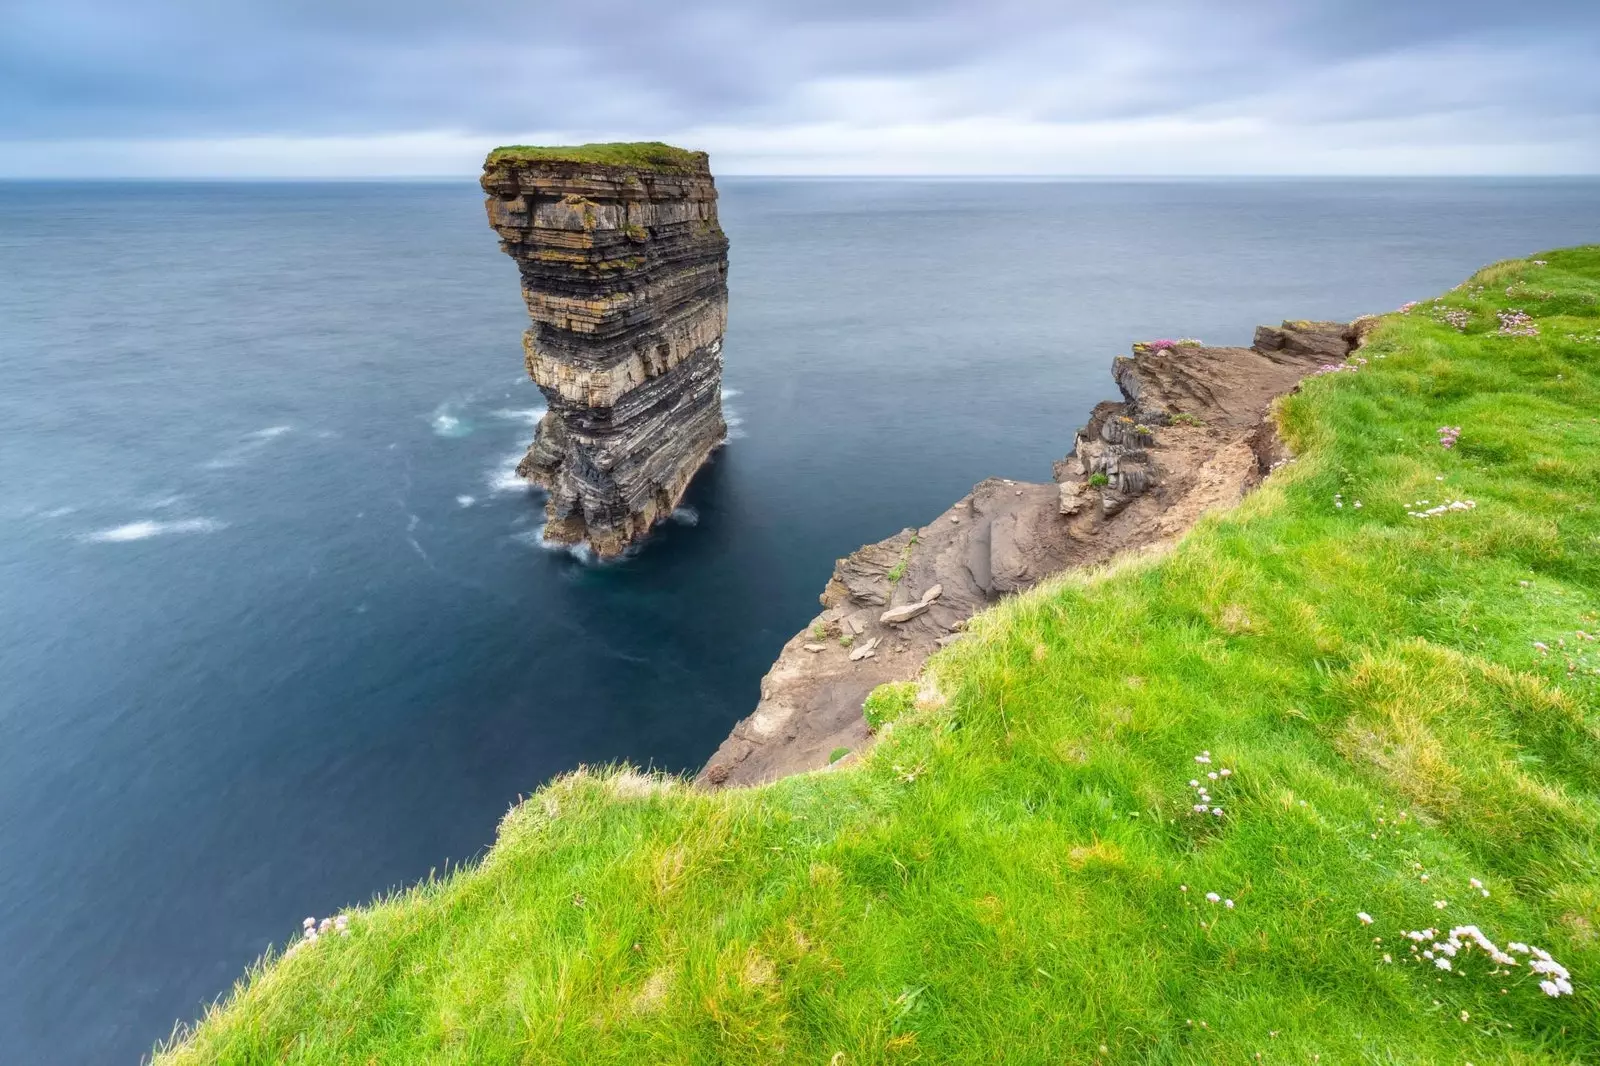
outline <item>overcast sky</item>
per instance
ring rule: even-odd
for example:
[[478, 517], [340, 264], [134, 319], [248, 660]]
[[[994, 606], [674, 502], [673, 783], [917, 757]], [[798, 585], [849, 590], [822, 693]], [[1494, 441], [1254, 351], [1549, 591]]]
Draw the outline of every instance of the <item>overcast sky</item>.
[[0, 0], [0, 175], [444, 175], [476, 173], [486, 149], [496, 144], [656, 138], [711, 151], [717, 173], [1075, 174], [1600, 173], [1600, 0], [1236, 0], [1057, 0], [568, 0], [24, 0]]

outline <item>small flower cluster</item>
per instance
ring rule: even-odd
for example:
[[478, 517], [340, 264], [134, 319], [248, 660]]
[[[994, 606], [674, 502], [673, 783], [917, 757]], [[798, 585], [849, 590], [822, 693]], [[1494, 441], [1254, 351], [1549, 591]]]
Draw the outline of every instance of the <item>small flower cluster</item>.
[[1398, 309], [1399, 313], [1408, 315], [1412, 310], [1419, 306], [1420, 301], [1410, 301], [1405, 303]]
[[[1410, 517], [1422, 519], [1436, 517], [1447, 512], [1472, 510], [1477, 506], [1474, 500], [1454, 500], [1444, 504], [1429, 507], [1425, 510], [1408, 510], [1407, 513]], [[1415, 503], [1412, 507], [1422, 507], [1428, 505], [1430, 501], [1422, 500]]]
[[303, 934], [301, 938], [290, 945], [285, 952], [286, 957], [295, 953], [307, 945], [314, 943], [326, 936], [336, 933], [346, 937], [350, 935], [348, 915], [339, 915], [335, 917], [324, 917], [320, 922], [314, 917], [306, 917], [302, 924]]
[[1182, 346], [1203, 346], [1204, 342], [1197, 338], [1187, 337], [1177, 339], [1177, 345]]
[[1532, 318], [1522, 311], [1513, 309], [1496, 312], [1500, 323], [1498, 334], [1502, 336], [1537, 336], [1539, 331]]
[[[1225, 899], [1219, 893], [1212, 891], [1204, 894], [1204, 900], [1213, 905], [1220, 905], [1227, 910], [1235, 910], [1235, 902], [1230, 898]], [[1179, 886], [1180, 892], [1186, 894], [1190, 891], [1188, 885], [1184, 884]], [[1201, 928], [1207, 928], [1208, 922], [1203, 920], [1199, 923]]]
[[[1441, 941], [1441, 931], [1434, 928], [1403, 931], [1402, 935], [1411, 942], [1410, 950], [1416, 962], [1430, 961], [1437, 970], [1453, 972], [1458, 961], [1475, 946], [1501, 968], [1491, 972], [1497, 974], [1510, 973], [1509, 968], [1521, 964], [1516, 954], [1529, 956], [1528, 969], [1543, 976], [1538, 988], [1550, 997], [1574, 994], [1570, 973], [1544, 950], [1521, 942], [1510, 942], [1503, 951], [1474, 924], [1453, 927]], [[1365, 926], [1373, 924], [1372, 915], [1358, 911], [1357, 918]], [[1472, 878], [1469, 883], [1487, 895], [1477, 878]], [[1392, 956], [1384, 954], [1383, 962], [1392, 963]], [[1443, 909], [1441, 900], [1434, 904]]]
[[[1559, 653], [1565, 661], [1568, 675], [1575, 674], [1581, 668], [1588, 669], [1592, 673], [1600, 675], [1600, 667], [1589, 667], [1593, 659], [1582, 650], [1574, 651], [1569, 649], [1565, 638], [1556, 637], [1555, 642]], [[1543, 641], [1532, 641], [1532, 647], [1543, 657], [1548, 657], [1552, 649], [1550, 645]], [[1584, 630], [1575, 630], [1575, 638], [1576, 642], [1595, 642], [1598, 637]]]
[[1524, 299], [1545, 300], [1552, 299], [1555, 295], [1552, 291], [1535, 289], [1522, 284], [1514, 284], [1506, 288], [1505, 293], [1507, 297]]
[[[1192, 779], [1188, 783], [1189, 787], [1196, 790], [1196, 802], [1191, 805], [1191, 812], [1198, 815], [1208, 814], [1219, 818], [1223, 816], [1225, 810], [1219, 805], [1215, 805], [1209, 790], [1214, 784], [1232, 776], [1232, 771], [1227, 768], [1221, 768], [1206, 772], [1205, 777]], [[1194, 757], [1195, 762], [1208, 767], [1212, 762], [1211, 753], [1207, 750]]]
[[1433, 316], [1435, 320], [1451, 326], [1459, 331], [1463, 332], [1473, 319], [1473, 313], [1467, 309], [1434, 307]]
[[1368, 360], [1361, 357], [1342, 363], [1332, 363], [1324, 364], [1314, 371], [1311, 376], [1320, 376], [1342, 372], [1356, 372], [1362, 367], [1368, 364]]
[[1437, 429], [1439, 436], [1439, 444], [1446, 449], [1453, 448], [1462, 433], [1461, 427], [1442, 426]]
[[[1335, 509], [1343, 509], [1344, 503], [1342, 493], [1335, 493], [1333, 499]], [[1358, 499], [1353, 502], [1353, 509], [1361, 509], [1363, 505]]]
[[1159, 351], [1166, 350], [1170, 350], [1176, 347], [1179, 342], [1175, 340], [1166, 338], [1162, 338], [1147, 342], [1147, 345], [1150, 349]]
[[1535, 266], [1543, 266], [1547, 265], [1547, 261], [1543, 260], [1532, 260], [1531, 263]]
[[[1405, 823], [1408, 813], [1402, 810], [1392, 823], [1383, 816], [1377, 816], [1376, 821], [1379, 828], [1369, 834], [1369, 838], [1376, 840], [1383, 833], [1397, 830]], [[1425, 874], [1422, 880], [1426, 880]]]

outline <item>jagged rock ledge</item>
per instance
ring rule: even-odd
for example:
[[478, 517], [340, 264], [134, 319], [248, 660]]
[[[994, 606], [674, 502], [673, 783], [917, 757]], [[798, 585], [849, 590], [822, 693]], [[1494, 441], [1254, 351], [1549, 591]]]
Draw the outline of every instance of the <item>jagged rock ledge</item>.
[[908, 529], [839, 560], [820, 599], [824, 610], [786, 645], [764, 680], [756, 712], [739, 722], [696, 779], [705, 787], [749, 786], [825, 766], [838, 747], [858, 751], [871, 740], [861, 709], [868, 692], [881, 683], [913, 679], [931, 653], [957, 638], [971, 615], [1062, 570], [1103, 563], [1119, 553], [1168, 541], [1190, 528], [1207, 510], [1233, 505], [1285, 456], [1270, 416], [1271, 404], [1322, 365], [1341, 362], [1360, 346], [1374, 319], [1349, 324], [1295, 321], [1258, 329], [1250, 348], [1166, 342], [1134, 345], [1132, 357], [1117, 357], [1111, 371], [1124, 399], [1098, 404], [1076, 438], [1072, 454], [1054, 464], [1054, 482], [1039, 484], [990, 478], [922, 529]]
[[727, 240], [717, 220], [717, 194], [706, 154], [653, 143], [584, 145], [570, 148], [507, 147], [490, 152], [481, 180], [489, 221], [518, 267], [532, 326], [524, 335], [525, 363], [549, 404], [518, 473], [547, 490], [545, 539], [560, 543], [586, 543], [601, 557], [617, 555], [671, 513], [704, 460], [727, 436], [721, 406], [722, 339], [727, 317]]

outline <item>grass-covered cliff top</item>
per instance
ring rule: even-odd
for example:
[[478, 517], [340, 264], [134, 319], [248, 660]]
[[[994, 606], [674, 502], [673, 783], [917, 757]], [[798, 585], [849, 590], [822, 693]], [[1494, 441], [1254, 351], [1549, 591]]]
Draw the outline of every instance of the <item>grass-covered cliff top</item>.
[[[932, 660], [922, 690], [859, 766], [746, 791], [706, 793], [630, 771], [573, 773], [508, 813], [494, 849], [477, 865], [348, 915], [348, 924], [259, 967], [163, 1063], [1270, 1063], [1571, 1063], [1600, 1061], [1600, 568], [1600, 246], [1494, 265], [1444, 296], [1391, 315], [1349, 367], [1314, 378], [1281, 408], [1282, 431], [1300, 454], [1232, 513], [1208, 518], [1170, 554], [1054, 581], [973, 620], [971, 635]], [[900, 705], [880, 689], [876, 711]]]
[[611, 142], [568, 146], [538, 146], [518, 145], [498, 147], [489, 153], [485, 165], [513, 162], [542, 163], [575, 163], [676, 173], [705, 172], [708, 168], [707, 153], [683, 149], [660, 142]]

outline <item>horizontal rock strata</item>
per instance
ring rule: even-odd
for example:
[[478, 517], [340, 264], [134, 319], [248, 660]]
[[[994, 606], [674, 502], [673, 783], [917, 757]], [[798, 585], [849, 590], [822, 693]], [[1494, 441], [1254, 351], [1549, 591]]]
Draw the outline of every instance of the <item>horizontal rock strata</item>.
[[706, 156], [658, 145], [598, 145], [569, 149], [501, 149], [489, 155], [481, 181], [490, 223], [501, 238], [501, 248], [517, 262], [532, 327], [524, 335], [525, 363], [549, 405], [518, 473], [548, 491], [545, 538], [560, 543], [587, 543], [602, 557], [618, 554], [670, 513], [709, 454], [727, 435], [721, 408], [722, 339], [727, 315], [727, 240], [718, 224], [716, 191]]
[[830, 754], [840, 747], [858, 751], [871, 740], [861, 709], [867, 694], [880, 683], [913, 679], [930, 653], [957, 639], [970, 615], [1061, 570], [1105, 562], [1118, 553], [1169, 541], [1189, 528], [1208, 510], [1233, 505], [1284, 457], [1270, 417], [1271, 404], [1321, 365], [1342, 360], [1361, 343], [1368, 319], [1354, 324], [1295, 322], [1258, 329], [1251, 348], [1140, 344], [1112, 367], [1123, 400], [1097, 405], [1048, 485], [989, 478], [922, 529], [908, 529], [839, 560], [821, 598], [823, 611], [788, 644], [763, 680], [756, 712], [740, 721], [700, 773], [699, 783], [712, 787], [754, 784], [828, 765]]

